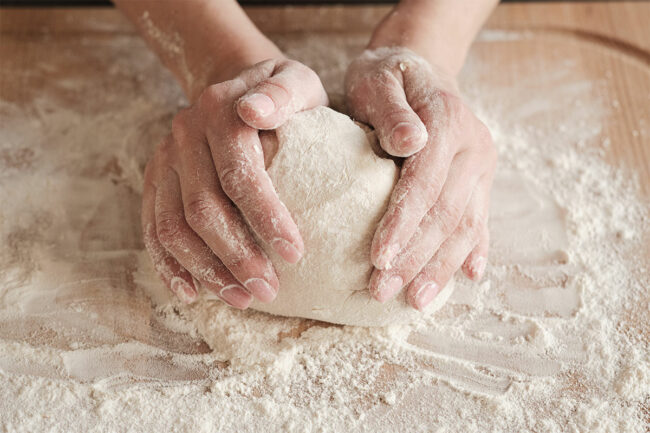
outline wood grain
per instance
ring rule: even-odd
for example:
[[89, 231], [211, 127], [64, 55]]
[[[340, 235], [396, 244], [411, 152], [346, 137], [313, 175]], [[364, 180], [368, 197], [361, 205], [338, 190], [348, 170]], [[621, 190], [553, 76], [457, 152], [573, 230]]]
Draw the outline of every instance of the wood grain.
[[[504, 31], [525, 31], [589, 43], [598, 49], [616, 54], [632, 65], [628, 68], [619, 68], [611, 55], [595, 58], [591, 55], [576, 59], [590, 69], [590, 75], [607, 80], [611, 83], [601, 97], [610, 102], [614, 113], [604, 127], [604, 134], [610, 138], [612, 144], [606, 156], [611, 163], [624, 165], [637, 172], [644, 196], [650, 197], [650, 25], [650, 2], [589, 2], [583, 3], [545, 3], [501, 4], [487, 23], [486, 29]], [[111, 37], [135, 33], [133, 28], [115, 9], [64, 8], [60, 9], [0, 9], [0, 35], [3, 42], [51, 34], [72, 38], [88, 35]], [[304, 7], [291, 6], [287, 7], [250, 7], [245, 10], [263, 31], [282, 34], [295, 33], [298, 38], [302, 32], [369, 32], [391, 8], [387, 6], [356, 6]], [[8, 49], [6, 45], [1, 55], [10, 57], [13, 64], [24, 64], [26, 68], [34, 61], [30, 52]], [[0, 91], [4, 95], [12, 85], [0, 77]], [[540, 45], [538, 55], [542, 58], [551, 54]]]

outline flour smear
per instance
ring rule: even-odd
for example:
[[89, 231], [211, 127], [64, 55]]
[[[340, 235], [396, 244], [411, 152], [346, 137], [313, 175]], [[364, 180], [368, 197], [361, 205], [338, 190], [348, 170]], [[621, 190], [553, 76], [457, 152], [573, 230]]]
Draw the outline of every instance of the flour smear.
[[[139, 205], [143, 167], [155, 143], [167, 133], [173, 113], [185, 103], [177, 86], [139, 39], [130, 35], [88, 36], [71, 41], [47, 34], [15, 43], [34, 52], [29, 68], [3, 59], [3, 75], [21, 86], [4, 92], [0, 104], [0, 239], [0, 430], [14, 432], [172, 431], [183, 432], [352, 432], [447, 432], [524, 431], [547, 432], [645, 432], [649, 424], [648, 258], [638, 255], [648, 241], [648, 208], [631, 173], [604, 163], [603, 154], [610, 143], [600, 127], [609, 114], [608, 104], [596, 95], [608, 81], [581, 78], [579, 66], [562, 60], [540, 86], [532, 56], [516, 65], [528, 79], [505, 85], [487, 85], [481, 78], [495, 65], [473, 54], [460, 82], [469, 102], [490, 127], [501, 156], [491, 210], [491, 256], [485, 281], [474, 284], [460, 277], [449, 303], [433, 317], [411, 326], [366, 329], [231, 310], [215, 300], [186, 306], [174, 301], [154, 275], [140, 238]], [[276, 37], [287, 52], [318, 70], [335, 104], [340, 104], [343, 68], [362, 49], [365, 35]], [[528, 42], [510, 33], [507, 38], [485, 37], [477, 50]]]

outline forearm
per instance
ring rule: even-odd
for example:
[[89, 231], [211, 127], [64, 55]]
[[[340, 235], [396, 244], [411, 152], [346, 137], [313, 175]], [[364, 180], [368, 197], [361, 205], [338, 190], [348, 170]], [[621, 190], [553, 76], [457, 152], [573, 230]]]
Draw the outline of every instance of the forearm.
[[243, 69], [260, 61], [282, 55], [278, 48], [261, 33], [248, 18], [235, 0], [113, 0], [119, 9], [134, 23], [144, 38], [178, 80], [192, 102], [207, 85], [233, 78]]
[[499, 0], [402, 0], [399, 4], [379, 25], [372, 36], [369, 49], [390, 46], [400, 46], [409, 48], [454, 77], [461, 69], [471, 43], [487, 18]]

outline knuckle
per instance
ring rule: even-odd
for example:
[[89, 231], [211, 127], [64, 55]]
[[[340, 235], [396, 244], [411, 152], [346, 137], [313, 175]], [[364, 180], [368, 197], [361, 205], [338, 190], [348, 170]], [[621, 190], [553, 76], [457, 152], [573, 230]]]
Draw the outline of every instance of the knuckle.
[[390, 85], [394, 83], [396, 79], [393, 72], [389, 69], [385, 67], [380, 67], [375, 73], [368, 76], [368, 80], [375, 85], [382, 85], [386, 86]]
[[171, 149], [174, 144], [174, 140], [172, 134], [169, 134], [166, 138], [159, 142], [152, 157], [150, 161], [152, 170], [157, 164], [159, 164], [162, 159], [166, 158], [169, 153], [170, 153]]
[[357, 119], [365, 122], [370, 121], [370, 118], [375, 116], [382, 105], [375, 103], [378, 98], [377, 90], [380, 85], [379, 80], [374, 75], [361, 73], [355, 74], [347, 73], [345, 86], [350, 110], [352, 115]]
[[435, 277], [436, 281], [440, 286], [444, 286], [451, 277], [455, 272], [457, 270], [458, 266], [450, 260], [443, 260], [437, 261], [435, 265], [436, 269]]
[[439, 173], [430, 173], [427, 178], [417, 177], [415, 181], [415, 189], [418, 200], [427, 211], [435, 205], [439, 192], [444, 181]]
[[441, 282], [445, 284], [448, 279], [455, 271], [453, 268], [452, 261], [437, 254], [437, 255], [431, 258], [423, 268], [421, 272], [421, 275], [425, 276], [427, 281], [433, 281], [442, 286]]
[[466, 108], [461, 98], [456, 95], [444, 90], [439, 90], [439, 97], [444, 104], [448, 112], [453, 113], [465, 113]]
[[438, 195], [439, 187], [430, 185], [425, 188], [422, 188], [420, 195], [420, 200], [422, 208], [425, 212], [432, 208], [435, 204]]
[[462, 213], [461, 209], [457, 206], [453, 204], [448, 203], [442, 205], [437, 209], [436, 214], [438, 220], [438, 224], [442, 233], [448, 236], [452, 234], [458, 225], [461, 217]]
[[246, 255], [242, 255], [240, 252], [226, 251], [219, 257], [225, 267], [233, 274], [241, 277], [253, 275], [259, 275], [269, 268], [270, 265], [267, 258], [256, 247], [250, 247]]
[[169, 247], [175, 245], [178, 241], [183, 231], [183, 225], [182, 216], [176, 213], [169, 211], [161, 212], [157, 217], [156, 229], [158, 238], [165, 247]]
[[461, 98], [445, 90], [438, 89], [429, 95], [423, 96], [417, 100], [414, 108], [416, 112], [422, 112], [427, 113], [427, 117], [431, 119], [437, 119], [436, 122], [440, 123], [442, 119], [445, 119], [445, 123], [448, 127], [452, 124], [462, 125], [465, 124], [466, 117], [468, 110]]
[[247, 261], [242, 256], [235, 253], [231, 251], [225, 251], [220, 258], [225, 266], [232, 272], [235, 274], [240, 275], [246, 270]]
[[219, 207], [216, 199], [210, 192], [198, 192], [189, 197], [185, 204], [185, 212], [187, 221], [191, 228], [199, 232], [204, 231], [210, 226], [212, 220], [219, 211]]
[[196, 105], [202, 111], [210, 111], [216, 106], [223, 102], [227, 94], [228, 81], [224, 82], [211, 85], [205, 88], [198, 97]]
[[421, 287], [422, 284], [427, 283], [433, 281], [437, 282], [438, 278], [438, 274], [437, 269], [438, 265], [435, 257], [433, 257], [424, 264], [418, 272], [412, 282], [415, 287]]
[[419, 216], [424, 216], [432, 207], [435, 203], [436, 196], [433, 187], [426, 185], [419, 185], [412, 189], [411, 192], [408, 207], [409, 205], [410, 213], [416, 212]]
[[460, 225], [461, 229], [472, 239], [478, 239], [481, 235], [483, 230], [484, 224], [484, 220], [483, 216], [479, 213], [474, 212], [469, 214], [464, 217]]
[[405, 161], [402, 171], [402, 178], [409, 178], [407, 189], [412, 192], [413, 201], [416, 205], [428, 211], [436, 204], [440, 191], [445, 180], [442, 173], [438, 171], [428, 170], [425, 175], [419, 172], [416, 164], [408, 164], [413, 159]]
[[431, 257], [432, 252], [427, 252], [431, 254], [412, 256], [404, 258], [399, 265], [399, 269], [401, 273], [404, 282], [407, 283], [411, 281], [422, 269], [426, 264], [427, 259]]
[[235, 202], [240, 201], [249, 196], [254, 189], [254, 182], [250, 168], [243, 164], [238, 164], [223, 170], [219, 173], [220, 182], [223, 190], [229, 198]]
[[[190, 109], [186, 108], [177, 113], [172, 122], [172, 136], [177, 140], [183, 140], [188, 134], [192, 127], [192, 117]], [[165, 141], [169, 142], [168, 140]]]
[[419, 247], [408, 252], [398, 254], [393, 261], [391, 271], [400, 275], [405, 283], [407, 283], [413, 279], [416, 275], [426, 264], [433, 255], [434, 251], [427, 247], [423, 248]]

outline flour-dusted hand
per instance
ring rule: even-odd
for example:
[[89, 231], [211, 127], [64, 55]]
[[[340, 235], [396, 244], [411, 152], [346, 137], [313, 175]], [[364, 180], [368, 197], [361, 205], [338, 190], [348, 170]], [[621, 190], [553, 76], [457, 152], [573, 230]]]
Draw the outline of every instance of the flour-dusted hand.
[[408, 156], [403, 163], [399, 180], [394, 190], [387, 210], [379, 225], [371, 246], [371, 260], [375, 266], [370, 283], [370, 293], [380, 301], [386, 301], [406, 286], [408, 300], [414, 308], [422, 309], [432, 300], [461, 266], [470, 278], [480, 279], [485, 268], [488, 249], [488, 213], [490, 190], [496, 163], [496, 152], [487, 128], [465, 105], [459, 95], [454, 79], [435, 69], [425, 60], [406, 48], [390, 47], [366, 51], [350, 65], [346, 78], [346, 91], [351, 114], [358, 119], [370, 123], [377, 131], [382, 148], [394, 156]]
[[[417, 107], [410, 105], [414, 100], [414, 95], [406, 93], [421, 90], [413, 87], [416, 80], [426, 77], [425, 72], [426, 66], [414, 68], [414, 64], [424, 61], [413, 54], [400, 49], [388, 48], [381, 48], [377, 50], [367, 50], [349, 66], [346, 77], [346, 96], [351, 114], [358, 120], [372, 125], [376, 129], [381, 147], [391, 155], [399, 157], [409, 157], [426, 146], [428, 134], [426, 126], [416, 112]], [[419, 73], [425, 77], [418, 77]]]
[[270, 302], [276, 297], [279, 282], [271, 263], [249, 231], [249, 226], [285, 260], [294, 263], [301, 259], [304, 248], [302, 238], [290, 214], [277, 195], [265, 169], [264, 156], [258, 129], [274, 128], [283, 123], [292, 113], [328, 103], [327, 97], [318, 77], [312, 70], [297, 62], [281, 58], [262, 62], [242, 72], [234, 79], [207, 87], [192, 106], [181, 111], [173, 120], [172, 133], [158, 147], [145, 172], [142, 220], [145, 242], [156, 268], [169, 287], [184, 301], [190, 302], [196, 298], [199, 285], [209, 290], [234, 307], [246, 308], [254, 297], [263, 302]]

